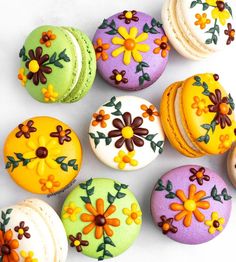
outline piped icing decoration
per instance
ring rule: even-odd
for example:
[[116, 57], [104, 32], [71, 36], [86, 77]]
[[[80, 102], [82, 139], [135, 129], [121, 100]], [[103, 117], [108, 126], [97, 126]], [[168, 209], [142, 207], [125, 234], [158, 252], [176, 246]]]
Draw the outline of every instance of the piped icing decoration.
[[70, 244], [71, 247], [75, 248], [77, 252], [81, 252], [83, 251], [83, 247], [85, 247], [89, 246], [89, 241], [85, 240], [82, 239], [82, 233], [80, 232], [76, 234], [76, 236], [71, 235], [70, 234], [69, 239], [71, 243]]
[[33, 120], [29, 120], [26, 124], [19, 124], [18, 127], [19, 131], [16, 133], [16, 137], [19, 138], [21, 138], [23, 136], [27, 139], [31, 138], [30, 137], [30, 133], [33, 133], [37, 131], [37, 128], [32, 125], [34, 125], [34, 121]]
[[227, 37], [228, 35], [227, 43], [226, 41], [227, 45], [230, 45], [235, 39], [235, 29], [232, 28], [232, 24], [230, 23], [228, 23], [227, 26], [227, 28], [224, 32]]
[[60, 125], [59, 124], [56, 128], [57, 131], [55, 132], [50, 133], [50, 136], [54, 138], [58, 138], [58, 141], [60, 145], [63, 145], [65, 141], [66, 142], [71, 142], [71, 137], [68, 135], [71, 134], [71, 129], [69, 129], [63, 130], [63, 127]]
[[190, 172], [193, 174], [189, 177], [189, 179], [191, 182], [198, 181], [196, 182], [200, 185], [203, 185], [204, 181], [208, 182], [209, 180], [210, 182], [210, 177], [204, 173], [206, 172], [206, 171], [204, 167], [202, 167], [197, 170], [194, 168], [190, 168]]
[[40, 38], [40, 42], [41, 44], [46, 46], [47, 47], [51, 47], [52, 43], [56, 38], [56, 35], [54, 34], [53, 33], [51, 30], [46, 31], [48, 32], [42, 32], [42, 37]]
[[205, 225], [209, 227], [208, 232], [211, 234], [215, 234], [216, 231], [221, 231], [223, 230], [223, 226], [225, 223], [225, 219], [218, 216], [220, 215], [216, 212], [212, 212], [211, 216], [211, 220], [207, 220], [205, 221]]
[[178, 232], [178, 228], [177, 227], [173, 225], [174, 219], [175, 218], [165, 218], [167, 217], [163, 215], [163, 216], [160, 217], [161, 221], [161, 222], [158, 223], [158, 226], [162, 229], [162, 233], [166, 235], [167, 234], [170, 232], [175, 234], [176, 233]]
[[61, 184], [60, 182], [55, 180], [55, 176], [53, 175], [49, 175], [47, 179], [40, 179], [39, 182], [41, 184], [41, 188], [42, 192], [53, 193], [57, 190], [58, 186], [59, 188]]
[[149, 118], [148, 119], [153, 122], [155, 119], [155, 115], [156, 117], [160, 115], [159, 114], [155, 106], [154, 105], [150, 105], [149, 107], [144, 104], [142, 104], [140, 108], [145, 112], [141, 115], [145, 118]]
[[116, 69], [115, 68], [112, 72], [112, 75], [110, 77], [111, 80], [115, 82], [116, 85], [119, 85], [121, 83], [126, 84], [128, 83], [128, 79], [125, 77], [126, 73], [126, 71], [124, 70], [120, 71], [120, 72]]
[[92, 125], [95, 126], [100, 125], [101, 128], [106, 128], [107, 126], [107, 125], [106, 121], [110, 119], [110, 115], [105, 113], [105, 111], [103, 110], [99, 110], [99, 112], [98, 113], [94, 113], [93, 116], [94, 120], [92, 121]]
[[19, 240], [22, 240], [24, 237], [28, 239], [31, 237], [30, 233], [27, 231], [29, 231], [29, 227], [25, 225], [25, 222], [23, 221], [22, 220], [19, 224], [19, 226], [16, 226], [14, 229], [14, 231], [18, 233], [18, 236], [17, 236]]
[[196, 115], [198, 116], [202, 116], [200, 115], [205, 114], [209, 112], [208, 105], [207, 107], [206, 101], [205, 99], [201, 99], [197, 96], [194, 96], [193, 101], [194, 101], [192, 105], [192, 108], [195, 109], [196, 109]]
[[122, 170], [126, 167], [126, 165], [136, 166], [138, 165], [138, 161], [134, 159], [135, 153], [135, 151], [128, 152], [126, 153], [122, 150], [119, 151], [117, 156], [115, 156], [114, 161], [114, 162], [118, 163], [118, 168]]
[[140, 209], [139, 211], [137, 204], [132, 202], [130, 210], [129, 208], [125, 208], [122, 210], [123, 214], [127, 216], [126, 223], [128, 225], [132, 225], [134, 222], [136, 225], [140, 225], [142, 221], [141, 220], [142, 213]]
[[93, 44], [95, 51], [96, 55], [96, 59], [99, 60], [100, 58], [104, 61], [108, 60], [109, 57], [106, 51], [110, 48], [110, 44], [106, 43], [103, 43], [102, 39], [100, 38], [97, 39], [95, 44]]
[[197, 20], [195, 23], [196, 26], [200, 26], [200, 30], [201, 28], [202, 30], [206, 28], [207, 24], [210, 24], [211, 22], [210, 18], [209, 20], [206, 13], [201, 14], [197, 13], [195, 16]]
[[34, 258], [34, 252], [32, 251], [26, 252], [28, 251], [23, 250], [19, 252], [21, 253], [20, 254], [23, 259], [24, 262], [38, 262], [38, 259], [36, 258]]
[[41, 91], [44, 97], [44, 101], [47, 102], [54, 102], [56, 101], [58, 97], [58, 93], [54, 90], [54, 86], [51, 84], [49, 84], [48, 87], [41, 88], [43, 89]]
[[73, 222], [77, 221], [79, 217], [78, 214], [80, 214], [82, 210], [82, 208], [81, 207], [77, 207], [75, 203], [74, 202], [70, 202], [68, 206], [64, 207], [64, 211], [63, 218], [65, 219], [69, 219]]
[[126, 11], [123, 11], [120, 15], [119, 13], [118, 18], [121, 20], [125, 20], [125, 23], [128, 24], [132, 23], [133, 22], [137, 22], [139, 21], [139, 17], [137, 15], [137, 11], [134, 10], [130, 11], [124, 10]]
[[20, 68], [18, 72], [18, 79], [20, 80], [23, 87], [26, 85], [27, 80], [27, 76], [25, 74], [25, 69], [24, 68]]
[[229, 150], [232, 144], [232, 142], [229, 136], [230, 135], [225, 134], [227, 135], [222, 135], [219, 137], [220, 143], [218, 147], [220, 153], [222, 154], [226, 152], [228, 150]]
[[162, 57], [165, 58], [167, 57], [168, 53], [169, 52], [171, 48], [169, 44], [168, 43], [168, 39], [165, 35], [161, 37], [161, 39], [158, 38], [154, 40], [154, 42], [157, 46], [153, 51], [154, 54], [161, 54]]

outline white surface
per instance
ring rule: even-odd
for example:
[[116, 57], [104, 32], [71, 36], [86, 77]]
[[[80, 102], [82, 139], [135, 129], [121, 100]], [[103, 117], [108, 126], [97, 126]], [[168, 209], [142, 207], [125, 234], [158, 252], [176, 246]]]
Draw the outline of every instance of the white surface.
[[[1, 14], [0, 19], [0, 111], [0, 148], [3, 148], [4, 141], [9, 132], [21, 121], [36, 115], [48, 115], [58, 118], [67, 123], [79, 134], [84, 150], [84, 159], [82, 169], [77, 179], [76, 184], [90, 177], [110, 177], [121, 181], [130, 185], [130, 189], [135, 193], [143, 209], [144, 219], [141, 235], [130, 249], [122, 255], [109, 261], [124, 262], [131, 261], [198, 262], [212, 261], [216, 262], [225, 261], [235, 261], [236, 213], [236, 191], [231, 187], [226, 175], [226, 155], [217, 157], [213, 156], [196, 159], [189, 159], [179, 154], [166, 143], [163, 154], [143, 170], [125, 173], [108, 168], [98, 161], [90, 148], [87, 134], [91, 115], [102, 103], [114, 95], [119, 96], [129, 94], [140, 96], [148, 100], [158, 106], [163, 92], [168, 85], [177, 80], [181, 80], [192, 74], [204, 72], [212, 72], [220, 74], [220, 80], [236, 99], [235, 83], [236, 49], [232, 49], [200, 62], [194, 62], [184, 59], [172, 50], [169, 63], [162, 77], [151, 87], [142, 91], [131, 93], [120, 91], [109, 86], [98, 76], [92, 89], [86, 97], [80, 102], [68, 105], [58, 104], [51, 105], [41, 104], [31, 98], [21, 86], [17, 79], [17, 71], [20, 63], [18, 53], [28, 33], [33, 29], [43, 24], [67, 25], [80, 28], [92, 37], [97, 27], [103, 19], [124, 9], [136, 9], [160, 18], [161, 5], [163, 1], [157, 0], [85, 0], [42, 0], [38, 1], [28, 0], [11, 0], [5, 1], [1, 0], [0, 5]], [[152, 188], [159, 177], [170, 169], [181, 165], [190, 163], [204, 165], [217, 171], [225, 178], [233, 196], [233, 211], [229, 224], [223, 233], [211, 242], [197, 246], [186, 246], [175, 242], [162, 235], [152, 222], [149, 210], [149, 200]], [[2, 151], [1, 153], [0, 195], [0, 203], [1, 207], [35, 196], [24, 191], [14, 184], [4, 168]], [[49, 199], [45, 196], [40, 198], [48, 202], [59, 212], [65, 197], [71, 189], [65, 192]], [[82, 261], [81, 262], [91, 261], [91, 259], [70, 250], [68, 262]]]

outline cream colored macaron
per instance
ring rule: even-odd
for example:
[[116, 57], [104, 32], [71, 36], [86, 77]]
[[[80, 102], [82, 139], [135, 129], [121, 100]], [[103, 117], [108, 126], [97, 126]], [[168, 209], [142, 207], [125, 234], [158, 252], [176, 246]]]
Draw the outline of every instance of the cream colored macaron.
[[228, 176], [231, 182], [236, 189], [236, 144], [235, 142], [231, 149], [228, 155], [227, 162]]

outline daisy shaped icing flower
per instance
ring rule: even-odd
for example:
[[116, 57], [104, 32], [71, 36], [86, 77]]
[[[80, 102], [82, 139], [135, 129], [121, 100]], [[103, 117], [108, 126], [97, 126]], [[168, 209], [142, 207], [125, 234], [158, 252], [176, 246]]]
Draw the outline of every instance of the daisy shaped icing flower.
[[138, 161], [132, 158], [135, 156], [135, 151], [133, 151], [126, 153], [122, 150], [121, 149], [118, 153], [118, 155], [114, 158], [114, 162], [118, 163], [118, 165], [119, 169], [123, 170], [126, 166], [127, 165], [136, 166], [138, 165]]
[[224, 0], [220, 1], [216, 0], [206, 0], [206, 2], [209, 6], [213, 6], [215, 7], [212, 11], [212, 18], [215, 19], [219, 19], [220, 23], [224, 26], [226, 23], [227, 19], [231, 18], [230, 17], [230, 14], [228, 10], [226, 8], [226, 4]]
[[125, 208], [122, 210], [124, 215], [128, 216], [127, 217], [126, 222], [126, 224], [130, 225], [134, 223], [138, 225], [140, 225], [142, 223], [141, 216], [142, 218], [142, 213], [140, 209], [138, 209], [138, 207], [137, 203], [133, 203], [132, 202], [130, 210], [129, 208]]
[[213, 212], [211, 215], [211, 220], [207, 220], [205, 221], [205, 225], [209, 226], [208, 232], [211, 234], [213, 234], [217, 231], [222, 231], [223, 229], [223, 225], [225, 224], [225, 220], [224, 218], [220, 218], [217, 212]]

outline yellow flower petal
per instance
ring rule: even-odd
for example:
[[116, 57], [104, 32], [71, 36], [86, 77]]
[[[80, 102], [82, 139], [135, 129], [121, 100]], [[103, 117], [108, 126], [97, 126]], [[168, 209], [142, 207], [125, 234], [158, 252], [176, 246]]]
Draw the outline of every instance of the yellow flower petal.
[[209, 226], [210, 228], [212, 226], [213, 222], [212, 220], [207, 220], [206, 222], [205, 220], [205, 225]]
[[37, 149], [37, 145], [31, 140], [29, 140], [27, 144], [27, 146], [33, 150], [36, 150]]
[[123, 61], [125, 65], [129, 65], [131, 61], [131, 51], [126, 51], [125, 50], [124, 55]]
[[135, 61], [138, 62], [142, 62], [143, 58], [139, 51], [138, 52], [135, 48], [132, 52], [132, 55]]
[[126, 220], [126, 222], [129, 226], [130, 225], [133, 223], [133, 219], [130, 217], [129, 216]]
[[35, 151], [29, 151], [31, 152], [24, 153], [23, 156], [25, 159], [29, 159], [37, 157], [36, 156]]
[[27, 168], [32, 169], [34, 169], [38, 163], [39, 161], [38, 157], [37, 159], [30, 160], [32, 161], [28, 163]]
[[144, 52], [148, 52], [150, 50], [150, 46], [146, 44], [136, 44], [136, 49], [139, 51]]
[[45, 147], [46, 145], [46, 140], [44, 136], [39, 136], [38, 143], [39, 141], [39, 146], [41, 147]]
[[20, 250], [20, 255], [24, 258], [28, 257], [27, 256], [27, 255], [26, 251], [22, 250], [21, 252]]
[[57, 145], [57, 142], [55, 140], [51, 139], [47, 144], [47, 146], [46, 144], [47, 149], [50, 149], [56, 146], [54, 145]]
[[50, 158], [46, 158], [46, 160], [45, 160], [47, 164], [50, 168], [55, 169], [58, 167], [58, 163], [57, 165], [56, 161], [54, 161], [54, 160]]
[[78, 219], [77, 214], [73, 214], [71, 216], [70, 214], [70, 219], [73, 223], [74, 222]]
[[118, 56], [125, 51], [125, 47], [123, 46], [122, 46], [118, 48], [113, 51], [112, 54], [113, 57], [117, 57]]
[[132, 203], [131, 207], [131, 211], [134, 212], [138, 211], [137, 210], [137, 203]]
[[112, 43], [116, 45], [123, 45], [125, 40], [121, 38], [117, 37], [115, 37], [112, 39]]
[[225, 224], [225, 219], [224, 218], [220, 218], [219, 220], [218, 218], [218, 221], [221, 225]]
[[125, 39], [129, 39], [130, 37], [128, 33], [126, 28], [124, 27], [119, 27], [118, 29], [118, 33]]
[[222, 225], [217, 228], [218, 231], [222, 231], [223, 230], [223, 226]]
[[119, 157], [122, 158], [125, 156], [125, 152], [122, 150], [120, 150], [118, 154]]
[[[70, 202], [69, 207], [73, 209], [76, 208], [76, 204], [74, 202]], [[67, 207], [67, 209], [68, 209], [68, 208]]]
[[210, 5], [216, 6], [216, 1], [218, 0], [206, 0], [206, 3]]
[[136, 27], [132, 27], [130, 30], [130, 34], [129, 38], [133, 39], [137, 40], [135, 39], [138, 33], [138, 29]]
[[143, 33], [141, 34], [135, 39], [136, 43], [142, 42], [148, 39], [148, 33]]
[[68, 213], [64, 213], [63, 216], [64, 219], [67, 219], [70, 215]]
[[216, 232], [216, 228], [212, 226], [208, 229], [208, 231], [210, 234], [214, 234]]
[[133, 166], [137, 166], [138, 165], [138, 161], [137, 160], [131, 159], [130, 161], [130, 165]]
[[122, 212], [123, 212], [124, 215], [130, 216], [131, 214], [131, 210], [130, 210], [127, 208], [123, 208]]
[[45, 160], [44, 159], [40, 159], [38, 165], [37, 171], [39, 175], [43, 175], [45, 172]]
[[132, 152], [128, 152], [128, 156], [131, 158], [133, 158], [135, 154], [135, 151], [130, 151]]
[[119, 163], [123, 160], [119, 157], [117, 155], [114, 159], [114, 162]]
[[141, 223], [141, 219], [139, 218], [135, 219], [134, 222], [138, 225], [142, 224]]
[[125, 168], [126, 164], [124, 162], [120, 162], [118, 166], [120, 168], [118, 169], [122, 169], [121, 170]]
[[219, 216], [217, 212], [213, 212], [211, 216], [212, 218], [212, 220], [216, 220], [220, 217]]

